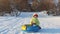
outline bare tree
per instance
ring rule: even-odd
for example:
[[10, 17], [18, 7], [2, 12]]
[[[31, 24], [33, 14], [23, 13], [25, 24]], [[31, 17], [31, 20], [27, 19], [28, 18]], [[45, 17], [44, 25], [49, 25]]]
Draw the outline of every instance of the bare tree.
[[3, 15], [5, 13], [10, 13], [10, 9], [11, 10], [9, 5], [9, 1], [7, 0], [0, 0], [0, 15]]
[[16, 0], [9, 0], [10, 2], [10, 6], [12, 10], [11, 13], [12, 16], [17, 16], [21, 14], [18, 12], [21, 12], [16, 9], [16, 5], [14, 1]]

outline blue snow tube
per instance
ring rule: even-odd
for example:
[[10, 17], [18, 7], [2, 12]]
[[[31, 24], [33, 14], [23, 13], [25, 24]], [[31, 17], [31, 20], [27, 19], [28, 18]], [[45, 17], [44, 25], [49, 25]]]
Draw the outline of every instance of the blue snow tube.
[[27, 32], [37, 32], [42, 28], [36, 25], [33, 26], [26, 26], [26, 30], [23, 31]]
[[39, 31], [39, 27], [37, 26], [29, 26], [31, 27], [27, 27], [27, 31], [30, 32], [38, 32]]

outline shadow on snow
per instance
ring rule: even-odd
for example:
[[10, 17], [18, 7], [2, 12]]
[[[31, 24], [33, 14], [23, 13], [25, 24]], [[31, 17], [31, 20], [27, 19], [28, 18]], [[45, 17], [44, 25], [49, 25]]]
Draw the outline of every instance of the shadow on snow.
[[42, 29], [38, 32], [43, 33], [60, 33], [60, 29]]

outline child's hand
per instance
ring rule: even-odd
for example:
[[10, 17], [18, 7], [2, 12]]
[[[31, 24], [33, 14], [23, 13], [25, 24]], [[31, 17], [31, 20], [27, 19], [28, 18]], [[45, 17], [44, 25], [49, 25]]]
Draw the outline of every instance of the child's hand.
[[35, 21], [32, 22], [35, 23]]

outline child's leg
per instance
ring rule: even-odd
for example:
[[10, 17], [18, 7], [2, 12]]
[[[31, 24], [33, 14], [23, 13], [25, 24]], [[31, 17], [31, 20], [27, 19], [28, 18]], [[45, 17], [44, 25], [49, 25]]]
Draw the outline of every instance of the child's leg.
[[41, 29], [40, 25], [39, 28], [40, 29]]
[[42, 28], [38, 25], [36, 25], [39, 27], [40, 30]]

